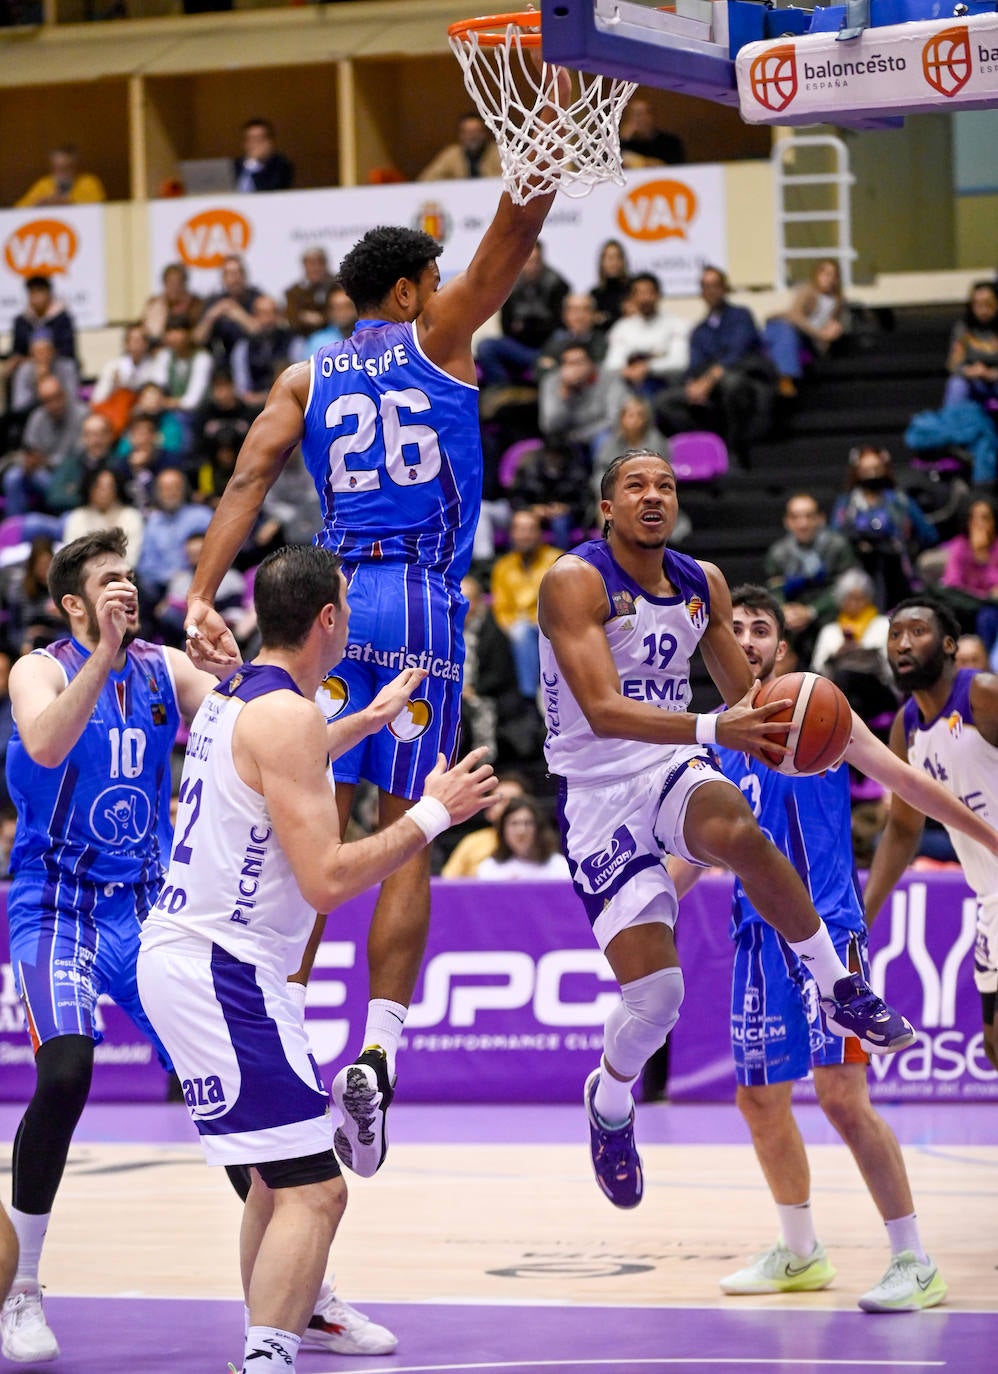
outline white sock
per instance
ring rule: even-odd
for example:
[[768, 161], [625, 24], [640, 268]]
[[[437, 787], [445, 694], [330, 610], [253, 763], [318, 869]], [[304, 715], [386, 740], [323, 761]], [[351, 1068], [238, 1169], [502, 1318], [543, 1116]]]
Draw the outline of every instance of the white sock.
[[271, 1372], [280, 1370], [284, 1374], [293, 1374], [296, 1359], [302, 1337], [281, 1329], [267, 1326], [251, 1326], [247, 1332], [244, 1357], [244, 1368], [248, 1367], [252, 1374], [265, 1374], [267, 1363], [271, 1365]]
[[408, 1009], [405, 1005], [385, 999], [372, 999], [369, 1003], [363, 1043], [365, 1049], [374, 1046], [379, 1047], [385, 1052], [389, 1079], [394, 1081], [396, 1056]]
[[27, 1214], [11, 1206], [8, 1212], [18, 1239], [19, 1254], [14, 1284], [37, 1284], [38, 1280], [41, 1252], [51, 1214]]
[[783, 1242], [793, 1253], [801, 1258], [806, 1258], [811, 1255], [817, 1243], [810, 1200], [801, 1203], [789, 1205], [777, 1204]]
[[912, 1251], [920, 1264], [928, 1264], [928, 1257], [922, 1245], [916, 1215], [913, 1213], [907, 1216], [885, 1221], [892, 1257], [903, 1251]]
[[611, 1127], [624, 1124], [628, 1121], [633, 1104], [631, 1089], [637, 1077], [626, 1080], [616, 1078], [607, 1071], [605, 1064], [601, 1061], [600, 1074], [593, 1100], [594, 1109], [604, 1124]]
[[822, 996], [831, 996], [835, 982], [850, 975], [849, 971], [841, 961], [835, 949], [825, 925], [822, 921], [819, 929], [814, 935], [800, 942], [787, 942], [790, 948], [802, 961], [815, 980]]

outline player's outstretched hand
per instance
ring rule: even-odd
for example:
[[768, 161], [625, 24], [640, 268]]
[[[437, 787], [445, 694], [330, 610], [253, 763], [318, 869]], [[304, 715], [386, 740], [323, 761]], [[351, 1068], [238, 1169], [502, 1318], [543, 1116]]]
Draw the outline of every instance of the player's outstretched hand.
[[369, 710], [379, 728], [394, 720], [405, 707], [415, 692], [428, 675], [427, 669], [407, 668], [381, 690], [372, 701]]
[[458, 824], [476, 814], [493, 800], [498, 781], [492, 768], [484, 759], [488, 751], [485, 747], [470, 752], [451, 769], [447, 769], [444, 754], [438, 755], [437, 763], [426, 779], [423, 794], [439, 800], [446, 808], [453, 824]]
[[753, 704], [761, 684], [756, 680], [740, 701], [718, 716], [717, 742], [724, 747], [747, 753], [772, 767], [774, 756], [784, 757], [792, 751], [783, 743], [791, 727], [789, 722], [776, 723], [771, 718], [794, 705], [790, 697], [774, 700], [757, 709]]
[[109, 582], [103, 587], [95, 605], [95, 614], [98, 626], [100, 642], [116, 655], [127, 632], [130, 628], [133, 632], [138, 629], [138, 596], [135, 584], [128, 580], [122, 579]]
[[197, 667], [212, 673], [219, 678], [224, 677], [241, 663], [241, 655], [231, 632], [221, 616], [210, 603], [199, 598], [194, 598], [189, 602], [185, 623], [186, 645], [188, 655]]

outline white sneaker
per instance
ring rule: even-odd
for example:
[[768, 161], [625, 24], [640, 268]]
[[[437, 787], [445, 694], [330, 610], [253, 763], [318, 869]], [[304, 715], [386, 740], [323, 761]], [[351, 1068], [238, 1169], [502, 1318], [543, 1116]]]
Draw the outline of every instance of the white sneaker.
[[912, 1251], [903, 1251], [893, 1256], [885, 1274], [878, 1284], [857, 1300], [861, 1309], [870, 1312], [907, 1312], [932, 1307], [942, 1302], [947, 1294], [947, 1287], [934, 1263], [929, 1259], [927, 1264], [920, 1264]]
[[829, 1261], [823, 1246], [818, 1242], [808, 1257], [798, 1256], [780, 1241], [772, 1249], [756, 1258], [753, 1263], [720, 1281], [721, 1291], [733, 1295], [790, 1292], [815, 1291], [826, 1288], [835, 1277], [836, 1271]]
[[398, 1344], [398, 1337], [337, 1297], [330, 1283], [323, 1283], [316, 1301], [314, 1313], [303, 1334], [301, 1348], [347, 1355], [385, 1355], [394, 1352]]
[[41, 1288], [35, 1284], [13, 1291], [3, 1305], [0, 1315], [0, 1330], [3, 1356], [10, 1361], [22, 1363], [40, 1363], [57, 1359], [60, 1353], [58, 1343], [43, 1314]]

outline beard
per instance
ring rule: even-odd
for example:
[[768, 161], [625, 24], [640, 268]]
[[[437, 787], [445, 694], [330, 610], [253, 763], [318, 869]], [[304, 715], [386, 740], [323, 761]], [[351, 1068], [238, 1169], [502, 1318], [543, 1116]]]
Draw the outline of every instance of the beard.
[[917, 691], [931, 689], [943, 674], [947, 658], [940, 641], [928, 657], [922, 662], [914, 661], [900, 673], [894, 663], [890, 664], [893, 679], [898, 689], [907, 695]]
[[[86, 625], [88, 637], [96, 644], [100, 639], [100, 627], [96, 617], [94, 604], [84, 597], [87, 618]], [[125, 650], [137, 637], [138, 629], [127, 628], [123, 635], [120, 648]]]

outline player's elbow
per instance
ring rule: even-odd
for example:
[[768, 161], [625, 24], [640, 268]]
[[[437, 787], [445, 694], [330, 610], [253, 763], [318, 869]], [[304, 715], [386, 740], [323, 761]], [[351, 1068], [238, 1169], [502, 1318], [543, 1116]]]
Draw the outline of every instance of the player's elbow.
[[22, 743], [32, 762], [40, 767], [51, 769], [57, 768], [64, 762], [67, 751], [62, 750], [56, 742], [42, 734], [35, 734], [22, 731], [21, 736]]

